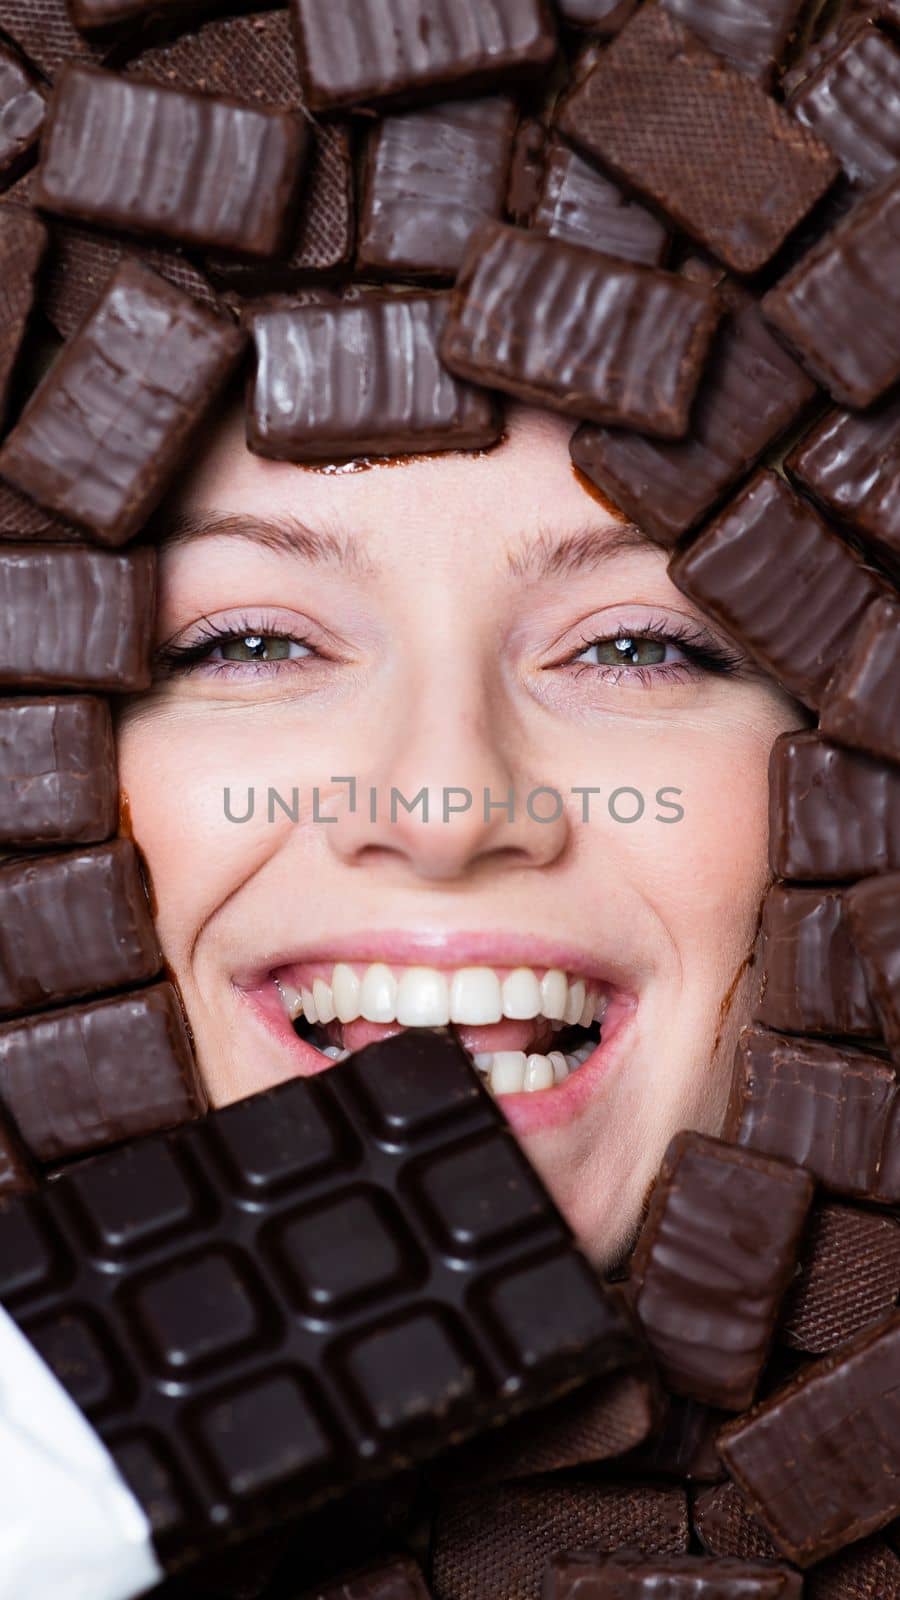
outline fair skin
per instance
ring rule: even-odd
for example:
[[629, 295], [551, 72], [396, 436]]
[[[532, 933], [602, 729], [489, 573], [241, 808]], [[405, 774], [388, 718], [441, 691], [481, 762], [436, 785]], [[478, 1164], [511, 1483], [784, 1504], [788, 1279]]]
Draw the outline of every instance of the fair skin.
[[[767, 761], [776, 734], [805, 724], [803, 712], [668, 580], [665, 556], [584, 491], [570, 467], [566, 420], [525, 408], [511, 412], [506, 442], [489, 454], [455, 453], [359, 471], [324, 472], [256, 459], [245, 450], [237, 412], [218, 426], [177, 495], [177, 533], [162, 547], [158, 643], [196, 646], [207, 655], [161, 669], [157, 685], [122, 708], [118, 731], [121, 781], [153, 883], [162, 948], [182, 992], [212, 1102], [219, 1106], [296, 1075], [331, 1069], [325, 1043], [354, 1049], [399, 1027], [363, 1017], [317, 1029], [288, 1020], [292, 999], [343, 964], [362, 982], [373, 963], [385, 963], [399, 983], [410, 966], [435, 970], [464, 1007], [462, 969], [478, 968], [527, 995], [561, 970], [573, 994], [605, 1011], [599, 1032], [561, 1036], [562, 1021], [530, 1016], [459, 1024], [469, 1050], [549, 1058], [558, 1040], [587, 1044], [578, 1069], [533, 1067], [527, 1089], [516, 1064], [487, 1073], [516, 1134], [592, 1258], [607, 1266], [629, 1245], [668, 1139], [680, 1128], [720, 1129], [737, 1032], [750, 1016], [756, 975], [749, 963], [766, 883]], [[430, 817], [389, 804], [392, 785], [408, 800], [427, 789]], [[442, 820], [443, 790], [469, 789], [474, 803]], [[299, 790], [300, 822], [265, 805], [269, 785], [288, 803]], [[495, 802], [516, 796], [513, 819], [498, 805], [484, 817], [484, 789]], [[357, 777], [356, 813], [336, 776]], [[564, 798], [536, 797], [530, 814], [524, 799], [544, 784]], [[297, 531], [319, 534], [318, 561]]]

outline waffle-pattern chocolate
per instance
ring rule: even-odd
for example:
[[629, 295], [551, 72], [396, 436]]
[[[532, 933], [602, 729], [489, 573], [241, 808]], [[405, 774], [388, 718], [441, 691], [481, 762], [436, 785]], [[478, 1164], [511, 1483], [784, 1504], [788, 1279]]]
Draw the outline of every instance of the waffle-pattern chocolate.
[[900, 1224], [892, 1217], [830, 1202], [818, 1208], [811, 1219], [800, 1255], [800, 1271], [784, 1302], [779, 1337], [795, 1348], [817, 1355], [829, 1352], [874, 1323], [890, 1315], [900, 1297]]

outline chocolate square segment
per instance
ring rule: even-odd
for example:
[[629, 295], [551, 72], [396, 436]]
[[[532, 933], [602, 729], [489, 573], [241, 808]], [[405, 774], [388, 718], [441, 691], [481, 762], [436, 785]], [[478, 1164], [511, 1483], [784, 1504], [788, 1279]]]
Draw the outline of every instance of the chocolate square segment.
[[785, 468], [792, 481], [818, 501], [825, 510], [847, 524], [886, 566], [900, 576], [900, 400], [896, 399], [862, 415], [844, 411], [831, 411], [794, 448], [785, 461]]
[[78, 546], [6, 545], [0, 546], [0, 684], [128, 691], [146, 688], [151, 681], [150, 656], [156, 601], [156, 550], [143, 546], [125, 555]]
[[851, 1037], [877, 1037], [880, 1031], [878, 1017], [868, 990], [863, 967], [851, 936], [844, 893], [837, 889], [774, 886], [769, 891], [764, 902], [761, 928], [764, 986], [757, 1010], [758, 1020], [788, 1032], [841, 1035]]
[[559, 141], [553, 141], [547, 155], [540, 192], [530, 218], [532, 227], [549, 236], [588, 246], [601, 253], [654, 266], [662, 265], [669, 243], [668, 230], [659, 219], [631, 198], [593, 165]]
[[772, 80], [776, 66], [780, 65], [790, 38], [806, 7], [806, 0], [663, 0], [667, 10], [738, 70], [768, 85]]
[[816, 732], [782, 734], [773, 746], [769, 769], [769, 853], [772, 872], [779, 878], [822, 882], [852, 880], [873, 874], [900, 870], [900, 768], [828, 742]]
[[870, 607], [863, 618], [844, 659], [837, 666], [822, 703], [820, 727], [827, 737], [896, 763], [900, 761], [900, 606], [883, 597]]
[[863, 881], [846, 892], [847, 914], [855, 946], [858, 950], [884, 1034], [896, 1057], [900, 1060], [900, 873]]
[[106, 700], [73, 694], [60, 699], [37, 697], [0, 699], [0, 844], [33, 847], [100, 842], [115, 831], [118, 813], [118, 785], [110, 710]]
[[841, 161], [847, 175], [856, 182], [870, 185], [890, 175], [900, 160], [900, 50], [884, 32], [873, 25], [850, 30], [849, 37], [827, 56], [819, 68], [807, 77], [789, 102], [791, 111], [825, 141]]

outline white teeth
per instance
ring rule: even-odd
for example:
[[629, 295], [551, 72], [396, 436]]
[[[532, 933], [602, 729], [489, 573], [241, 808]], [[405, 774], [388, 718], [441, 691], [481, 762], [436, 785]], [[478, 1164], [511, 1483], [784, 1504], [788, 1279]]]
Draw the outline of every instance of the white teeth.
[[558, 969], [550, 969], [541, 980], [541, 1011], [549, 1020], [563, 1020], [565, 1014], [568, 989], [565, 973]]
[[547, 1089], [553, 1087], [555, 1078], [553, 1066], [547, 1057], [541, 1054], [532, 1054], [527, 1057], [524, 1079], [524, 1088], [526, 1092], [530, 1092]]
[[320, 1052], [334, 1061], [342, 1060], [348, 1056], [350, 1052], [336, 1045], [328, 1045]]
[[479, 1072], [485, 1073], [489, 1073], [493, 1064], [494, 1056], [494, 1052], [478, 1052], [473, 1057], [474, 1065]]
[[303, 1011], [302, 993], [286, 982], [281, 980], [276, 980], [276, 984], [289, 1019], [293, 1022]]
[[315, 978], [313, 985], [313, 998], [318, 1022], [325, 1023], [334, 1020], [336, 1014], [333, 999], [331, 986], [320, 978]]
[[381, 963], [375, 963], [367, 968], [360, 988], [360, 1008], [363, 1019], [375, 1022], [388, 1022], [396, 1020], [395, 1007], [396, 1009], [397, 983], [389, 967]]
[[446, 976], [438, 970], [425, 967], [413, 967], [404, 970], [397, 987], [396, 1010], [396, 1021], [405, 1026], [444, 1026], [450, 1021], [449, 987]]
[[569, 1074], [569, 1065], [566, 1057], [562, 1052], [556, 1051], [551, 1051], [547, 1058], [553, 1069], [555, 1085], [565, 1081]]
[[586, 992], [586, 987], [583, 980], [579, 979], [569, 988], [564, 1021], [568, 1024], [578, 1024], [585, 1006]]
[[500, 979], [492, 969], [484, 967], [461, 968], [454, 973], [451, 982], [449, 1004], [450, 1020], [457, 1024], [486, 1025], [499, 1022], [503, 1015]]
[[490, 1086], [495, 1094], [506, 1094], [523, 1092], [527, 1058], [523, 1051], [499, 1051], [494, 1053], [490, 1077]]
[[334, 968], [332, 979], [332, 993], [336, 1016], [342, 1023], [352, 1021], [360, 1015], [360, 980], [351, 966], [345, 963], [337, 963]]
[[595, 998], [589, 990], [586, 995], [584, 1006], [579, 1021], [580, 1025], [586, 1028], [590, 1026], [594, 1018], [595, 1002]]
[[312, 992], [304, 986], [301, 991], [303, 1011], [309, 1023], [314, 1023], [318, 1021], [318, 1016], [315, 1005]]
[[518, 968], [509, 974], [502, 982], [502, 1011], [505, 1018], [522, 1020], [537, 1017], [541, 1011], [541, 987], [535, 973], [530, 968]]

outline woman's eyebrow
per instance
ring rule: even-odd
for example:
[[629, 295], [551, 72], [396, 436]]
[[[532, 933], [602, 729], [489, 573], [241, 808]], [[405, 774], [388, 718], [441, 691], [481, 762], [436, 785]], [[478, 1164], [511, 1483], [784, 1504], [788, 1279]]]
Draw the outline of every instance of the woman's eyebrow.
[[359, 575], [372, 575], [374, 568], [363, 556], [358, 545], [351, 536], [332, 529], [313, 529], [291, 514], [264, 516], [199, 511], [168, 514], [161, 513], [154, 523], [153, 532], [158, 542], [170, 547], [186, 544], [202, 538], [221, 536], [243, 539], [268, 549], [313, 563], [332, 565]]
[[593, 524], [580, 528], [560, 539], [546, 530], [525, 539], [507, 553], [508, 569], [513, 576], [535, 579], [571, 574], [578, 571], [592, 570], [625, 553], [637, 550], [654, 550], [662, 557], [667, 553], [635, 524], [627, 521], [603, 525]]

